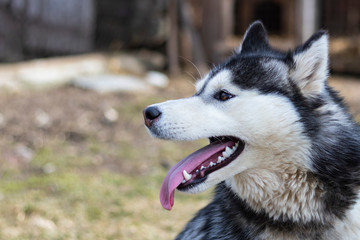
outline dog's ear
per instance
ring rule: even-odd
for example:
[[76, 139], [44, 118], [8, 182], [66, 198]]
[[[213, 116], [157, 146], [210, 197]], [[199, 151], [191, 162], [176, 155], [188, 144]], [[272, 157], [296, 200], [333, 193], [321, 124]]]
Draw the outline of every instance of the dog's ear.
[[328, 35], [326, 31], [321, 30], [313, 35], [302, 45], [298, 47], [291, 53], [291, 57], [290, 78], [297, 84], [304, 95], [309, 97], [321, 94], [325, 88], [326, 83], [328, 74]]
[[267, 36], [267, 33], [265, 28], [261, 21], [255, 21], [247, 29], [242, 43], [236, 52], [239, 53], [247, 53], [258, 52], [263, 51], [269, 48], [269, 44]]

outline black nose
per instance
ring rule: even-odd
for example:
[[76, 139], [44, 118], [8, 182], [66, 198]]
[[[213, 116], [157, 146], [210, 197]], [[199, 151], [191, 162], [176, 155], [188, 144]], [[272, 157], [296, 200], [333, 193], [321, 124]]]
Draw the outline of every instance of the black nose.
[[154, 120], [155, 121], [161, 114], [161, 113], [158, 109], [158, 108], [151, 106], [153, 107], [148, 107], [143, 110], [144, 119], [145, 121], [145, 125], [148, 127], [150, 127]]

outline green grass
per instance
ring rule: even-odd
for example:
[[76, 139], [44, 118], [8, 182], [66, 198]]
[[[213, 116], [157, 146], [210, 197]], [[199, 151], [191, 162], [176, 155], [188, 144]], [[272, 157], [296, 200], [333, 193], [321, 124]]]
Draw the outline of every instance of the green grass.
[[[180, 194], [177, 199], [174, 214], [167, 212], [161, 208], [158, 199], [158, 194], [161, 182], [166, 172], [159, 169], [152, 174], [136, 175], [119, 174], [102, 169], [91, 173], [84, 172], [77, 170], [71, 170], [66, 166], [58, 166], [58, 170], [49, 174], [31, 174], [21, 179], [15, 176], [1, 179], [0, 186], [2, 196], [0, 208], [2, 215], [0, 222], [0, 228], [9, 230], [2, 232], [1, 239], [67, 239], [71, 238], [80, 239], [169, 239], [181, 228], [184, 223], [183, 217], [187, 220], [191, 215], [191, 209], [202, 204], [206, 198], [202, 196], [189, 196], [189, 200]], [[42, 151], [40, 159], [34, 163], [36, 165], [48, 157]], [[47, 150], [48, 155], [52, 156], [52, 152]], [[184, 211], [188, 214], [183, 216]], [[197, 202], [194, 206], [193, 201]]]

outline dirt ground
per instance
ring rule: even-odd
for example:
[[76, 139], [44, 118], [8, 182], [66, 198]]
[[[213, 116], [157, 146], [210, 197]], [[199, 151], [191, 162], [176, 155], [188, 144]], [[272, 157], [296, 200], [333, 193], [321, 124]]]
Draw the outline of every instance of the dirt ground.
[[[101, 143], [113, 145], [117, 143], [132, 142], [140, 147], [147, 144], [148, 138], [142, 119], [142, 110], [149, 104], [172, 98], [179, 98], [193, 93], [191, 80], [180, 81], [176, 79], [166, 90], [159, 89], [148, 93], [133, 93], [101, 94], [76, 88], [77, 87], [66, 86], [46, 91], [31, 91], [18, 94], [6, 94], [0, 95], [0, 157], [10, 164], [26, 164], [35, 150], [46, 146], [47, 142], [51, 141], [70, 142], [76, 154], [81, 154], [85, 143], [92, 139]], [[112, 170], [117, 170], [121, 172], [132, 172], [137, 173], [140, 169], [130, 169], [126, 165], [122, 166], [122, 162], [108, 156], [100, 160]]]

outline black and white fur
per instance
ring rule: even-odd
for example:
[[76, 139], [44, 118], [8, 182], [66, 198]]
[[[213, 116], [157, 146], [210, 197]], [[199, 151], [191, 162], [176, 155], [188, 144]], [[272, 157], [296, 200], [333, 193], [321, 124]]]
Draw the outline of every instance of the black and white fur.
[[[150, 107], [162, 113], [155, 120], [147, 124], [150, 135], [163, 139], [188, 141], [217, 136], [234, 136], [246, 143], [243, 152], [228, 165], [210, 174], [205, 181], [185, 191], [196, 193], [217, 185], [214, 198], [210, 204], [198, 212], [176, 239], [206, 240], [245, 239], [258, 240], [283, 239], [360, 240], [360, 203], [358, 198], [360, 183], [360, 129], [349, 114], [340, 97], [327, 85], [328, 69], [328, 34], [324, 31], [319, 31], [302, 45], [291, 51], [285, 53], [274, 49], [269, 46], [265, 30], [261, 22], [257, 21], [250, 26], [246, 33], [242, 44], [228, 60], [214, 69], [196, 85], [197, 93], [189, 98], [163, 102]], [[231, 94], [231, 98], [222, 102], [214, 96], [222, 91]]]

